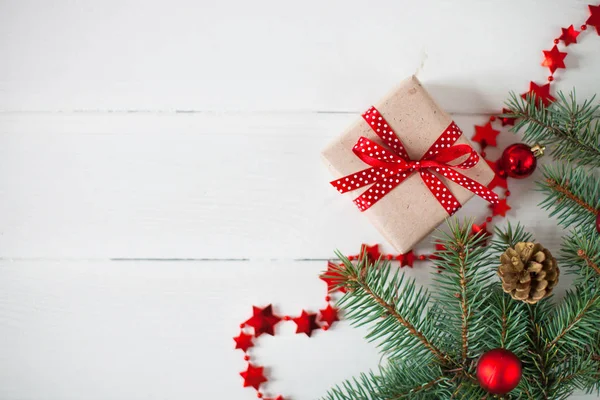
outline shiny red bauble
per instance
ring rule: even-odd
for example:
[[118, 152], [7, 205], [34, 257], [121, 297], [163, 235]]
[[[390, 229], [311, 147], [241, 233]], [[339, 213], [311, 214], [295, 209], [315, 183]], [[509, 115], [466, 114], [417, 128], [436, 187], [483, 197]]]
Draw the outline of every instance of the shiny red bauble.
[[518, 384], [522, 375], [522, 367], [519, 358], [509, 350], [499, 348], [488, 351], [481, 356], [478, 362], [476, 374], [479, 384], [488, 392], [494, 394], [506, 394], [515, 388]]
[[537, 165], [537, 159], [532, 151], [531, 147], [525, 144], [518, 143], [509, 146], [504, 151], [499, 161], [500, 169], [505, 172], [507, 176], [518, 179], [522, 179], [528, 177], [534, 172]]

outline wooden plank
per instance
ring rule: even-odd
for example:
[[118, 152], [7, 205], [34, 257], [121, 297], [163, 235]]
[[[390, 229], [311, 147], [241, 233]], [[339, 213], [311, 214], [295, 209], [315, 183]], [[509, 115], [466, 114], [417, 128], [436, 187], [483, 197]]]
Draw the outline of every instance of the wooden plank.
[[[421, 1], [399, 0], [373, 5], [359, 1], [327, 2], [308, 0], [294, 5], [274, 0], [261, 0], [250, 2], [179, 0], [150, 2], [114, 0], [99, 2], [77, 2], [62, 0], [49, 2], [16, 1], [3, 3], [0, 15], [0, 48], [4, 57], [0, 67], [0, 111], [139, 110], [325, 110], [362, 111], [368, 101], [375, 101], [404, 77], [417, 72], [443, 106], [453, 112], [497, 112], [509, 90], [525, 91], [530, 80], [544, 82], [549, 71], [541, 66], [542, 50], [551, 48], [562, 27], [582, 24], [588, 16], [587, 0], [562, 0], [545, 7], [537, 0], [473, 1]], [[561, 72], [566, 88], [577, 87], [582, 97], [597, 92], [588, 82], [600, 65], [597, 35], [592, 31], [580, 37], [581, 44], [569, 47], [566, 75]]]
[[[245, 369], [242, 352], [234, 349], [233, 337], [239, 333], [238, 325], [251, 315], [251, 305], [263, 306], [272, 303], [277, 313], [295, 316], [303, 309], [313, 313], [324, 306], [325, 284], [316, 277], [325, 267], [324, 261], [302, 262], [272, 261], [266, 262], [29, 261], [12, 262], [0, 261], [0, 399], [200, 399], [215, 398], [247, 400], [257, 398], [253, 390], [243, 388], [239, 372]], [[296, 335], [294, 322], [278, 324], [275, 337], [261, 337], [250, 353], [254, 362], [267, 367], [270, 381], [263, 391], [267, 396], [278, 393], [297, 399], [314, 399], [324, 394], [329, 387], [359, 373], [376, 367], [381, 360], [375, 346], [364, 341], [365, 329], [352, 328], [346, 320], [327, 331], [318, 331], [310, 339], [303, 335]], [[430, 268], [423, 267], [404, 270], [424, 285], [430, 284]], [[559, 292], [570, 286], [570, 278], [561, 278]], [[580, 396], [573, 399], [595, 398]], [[314, 368], [317, 364], [328, 368]]]
[[[253, 399], [257, 396], [253, 390], [243, 388], [239, 372], [245, 369], [242, 352], [234, 349], [239, 324], [251, 316], [251, 305], [263, 306], [272, 303], [279, 314], [299, 315], [302, 308], [313, 313], [324, 307], [325, 284], [316, 277], [325, 266], [323, 262], [15, 262], [3, 261], [0, 267], [0, 399], [204, 399], [213, 398], [236, 399]], [[351, 328], [347, 322], [341, 322], [330, 331], [318, 331], [310, 340], [304, 335], [296, 335], [294, 322], [278, 324], [276, 337], [261, 337], [251, 352], [254, 362], [267, 366], [273, 382], [267, 386], [265, 394], [281, 391], [298, 399], [316, 398], [337, 382], [378, 365], [379, 358], [374, 346], [363, 340], [366, 330]], [[338, 366], [325, 373], [313, 369], [315, 361], [325, 359]]]
[[[356, 252], [362, 242], [382, 242], [382, 238], [347, 198], [340, 195], [327, 184], [331, 177], [319, 158], [319, 150], [358, 116], [338, 114], [290, 113], [286, 114], [98, 115], [14, 115], [0, 117], [0, 228], [2, 235], [0, 254], [6, 258], [187, 258], [284, 259], [329, 258], [337, 247], [347, 253]], [[559, 243], [554, 222], [536, 207], [542, 196], [532, 191], [535, 178], [513, 183], [510, 216], [530, 226], [548, 247]], [[458, 214], [483, 219], [489, 211], [483, 199], [473, 199]], [[469, 135], [473, 124], [486, 122], [484, 117], [458, 116], [457, 121]], [[504, 133], [500, 147], [517, 140], [511, 133]]]

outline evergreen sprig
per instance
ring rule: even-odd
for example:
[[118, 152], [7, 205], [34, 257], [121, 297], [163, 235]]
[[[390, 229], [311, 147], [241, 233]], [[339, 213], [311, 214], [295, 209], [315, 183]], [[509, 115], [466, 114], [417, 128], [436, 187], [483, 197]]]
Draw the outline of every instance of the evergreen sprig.
[[491, 242], [490, 246], [493, 252], [493, 257], [499, 258], [500, 254], [504, 252], [509, 247], [515, 247], [516, 244], [520, 242], [529, 242], [534, 240], [529, 232], [526, 232], [523, 226], [519, 224], [515, 226], [508, 221], [506, 228], [495, 227], [494, 232], [495, 236]]
[[438, 345], [442, 340], [440, 331], [435, 329], [437, 315], [422, 311], [427, 309], [430, 295], [422, 286], [418, 288], [413, 279], [409, 279], [398, 271], [392, 272], [390, 261], [380, 260], [372, 264], [367, 257], [363, 257], [356, 265], [339, 253], [337, 253], [342, 263], [333, 269], [332, 273], [351, 294], [342, 298], [338, 306], [347, 310], [347, 318], [356, 326], [374, 323], [367, 337], [371, 341], [377, 341], [383, 352], [391, 359], [413, 357], [426, 361], [434, 358], [442, 363], [450, 360], [449, 356]]
[[558, 260], [561, 267], [568, 268], [569, 272], [575, 272], [578, 276], [575, 283], [579, 285], [594, 281], [600, 281], [600, 235], [596, 234], [586, 235], [582, 233], [579, 229], [575, 229], [572, 233], [563, 240], [560, 256]]
[[[330, 272], [330, 278], [337, 279], [337, 287], [346, 287], [347, 293], [337, 304], [346, 311], [348, 319], [355, 325], [369, 324], [368, 340], [376, 341], [388, 360], [388, 366], [343, 383], [330, 391], [327, 399], [391, 399], [412, 398], [435, 399], [444, 398], [481, 399], [487, 396], [475, 378], [476, 359], [493, 343], [501, 342], [516, 350], [523, 347], [513, 337], [524, 328], [518, 323], [521, 318], [516, 311], [522, 305], [509, 303], [505, 294], [491, 284], [495, 271], [489, 267], [490, 261], [483, 235], [472, 235], [469, 223], [460, 225], [455, 221], [449, 223], [450, 231], [439, 239], [444, 243], [445, 249], [436, 253], [437, 265], [443, 270], [433, 278], [437, 283], [434, 298], [398, 270], [393, 271], [389, 261], [381, 260], [371, 263], [366, 255], [355, 264], [338, 253], [341, 263]], [[499, 315], [503, 320], [496, 331], [489, 328], [489, 315]], [[491, 298], [497, 299], [498, 304], [492, 304]], [[516, 231], [523, 232], [519, 226]]]
[[[353, 400], [357, 399], [374, 400], [419, 399], [431, 399], [435, 397], [442, 398], [450, 397], [449, 387], [453, 377], [444, 373], [438, 365], [425, 364], [419, 360], [409, 361], [397, 360], [384, 367], [379, 367], [377, 373], [371, 372], [362, 374], [358, 377], [347, 381], [331, 389], [324, 399], [329, 400]], [[407, 374], [408, 369], [411, 373]]]
[[521, 358], [525, 355], [527, 345], [527, 341], [522, 339], [527, 336], [527, 321], [525, 309], [527, 306], [522, 302], [515, 302], [509, 295], [505, 293], [496, 285], [493, 286], [489, 300], [489, 315], [487, 315], [487, 321], [492, 325], [491, 329], [486, 329], [483, 341], [486, 349], [499, 348], [504, 348], [511, 351]]
[[507, 104], [510, 111], [504, 116], [518, 118], [513, 130], [518, 131], [523, 130], [523, 140], [530, 144], [540, 143], [550, 147], [552, 156], [557, 159], [577, 162], [595, 167], [600, 167], [600, 125], [598, 111], [600, 106], [594, 103], [595, 96], [579, 105], [576, 100], [575, 92], [571, 92], [568, 97], [559, 91], [558, 99], [547, 107], [543, 107], [536, 96], [527, 96], [523, 99], [512, 92]]
[[544, 326], [551, 311], [551, 303], [547, 301], [542, 301], [532, 305], [527, 306], [527, 332], [526, 339], [528, 346], [527, 351], [523, 359], [523, 378], [519, 387], [528, 399], [551, 399], [551, 386], [554, 381], [551, 364], [551, 355], [547, 350], [543, 335]]
[[491, 293], [487, 288], [494, 273], [491, 269], [485, 267], [489, 261], [485, 247], [485, 236], [481, 234], [472, 235], [469, 229], [464, 229], [465, 225], [470, 226], [471, 222], [461, 226], [456, 221], [449, 221], [449, 233], [442, 232], [438, 239], [449, 244], [446, 249], [436, 254], [440, 259], [437, 263], [442, 272], [434, 275], [434, 281], [438, 289], [435, 294], [439, 310], [446, 318], [442, 319], [439, 329], [443, 330], [450, 335], [449, 339], [455, 343], [460, 343], [458, 354], [452, 354], [458, 362], [463, 363], [481, 353], [481, 346], [485, 345], [481, 339], [487, 329], [486, 324], [482, 321], [487, 318], [488, 299]]
[[538, 183], [540, 190], [546, 194], [545, 200], [539, 205], [544, 209], [551, 210], [550, 216], [557, 216], [559, 224], [566, 228], [577, 226], [590, 232], [595, 231], [595, 222], [600, 209], [600, 180], [593, 173], [582, 167], [576, 167], [572, 165], [558, 164], [543, 167], [543, 179]]
[[[553, 295], [532, 305], [517, 301], [506, 294], [495, 276], [501, 253], [520, 242], [533, 241], [532, 236], [520, 225], [497, 229], [495, 237], [489, 246], [483, 248], [484, 236], [471, 235], [470, 224], [449, 223], [449, 232], [440, 238], [444, 250], [436, 252], [435, 289], [431, 295], [381, 259], [372, 264], [365, 255], [356, 265], [338, 254], [343, 263], [329, 276], [348, 291], [340, 303], [354, 325], [369, 324], [368, 339], [377, 341], [388, 361], [385, 367], [341, 384], [328, 393], [326, 400], [457, 399], [509, 399], [550, 400], [565, 399], [577, 389], [600, 394], [600, 237], [595, 228], [595, 221], [600, 210], [600, 180], [594, 167], [600, 167], [600, 117], [593, 98], [578, 106], [573, 92], [567, 97], [559, 92], [557, 101], [545, 108], [535, 96], [522, 99], [513, 94], [508, 103], [510, 110], [505, 116], [519, 119], [513, 130], [523, 130], [525, 142], [550, 145], [553, 157], [570, 163], [544, 167], [539, 189], [547, 196], [540, 206], [557, 218], [559, 224], [572, 230], [564, 239], [559, 256], [560, 267], [578, 275], [574, 287], [558, 302]], [[494, 348], [505, 348], [516, 354], [522, 362], [523, 374], [519, 385], [507, 395], [496, 397], [483, 391], [475, 378], [477, 359], [485, 352]]]
[[518, 242], [533, 240], [520, 224], [497, 231], [491, 246], [483, 247], [484, 236], [470, 234], [470, 225], [449, 222], [449, 232], [439, 239], [446, 249], [436, 252], [435, 289], [431, 295], [383, 259], [373, 262], [365, 255], [355, 264], [338, 253], [342, 262], [329, 274], [339, 287], [345, 287], [347, 292], [337, 305], [346, 310], [347, 316], [354, 325], [369, 325], [368, 339], [377, 342], [388, 362], [378, 370], [360, 375], [331, 389], [324, 399], [330, 400], [473, 399], [496, 398], [483, 390], [475, 378], [477, 359], [485, 352], [494, 348], [504, 348], [512, 351], [522, 360], [523, 376], [517, 388], [501, 399], [565, 399], [576, 389], [598, 392], [600, 375], [600, 280], [583, 282], [568, 293], [556, 306], [550, 297], [532, 305], [516, 301], [504, 292], [495, 276], [499, 262], [499, 254]]

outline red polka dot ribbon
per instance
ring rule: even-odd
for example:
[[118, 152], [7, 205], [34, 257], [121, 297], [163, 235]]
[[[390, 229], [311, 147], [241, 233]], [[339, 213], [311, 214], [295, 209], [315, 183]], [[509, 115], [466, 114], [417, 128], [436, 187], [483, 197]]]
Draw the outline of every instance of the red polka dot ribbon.
[[[452, 121], [420, 160], [410, 160], [404, 146], [392, 128], [376, 108], [372, 107], [361, 116], [389, 148], [385, 148], [365, 137], [360, 137], [353, 149], [354, 154], [371, 167], [330, 182], [341, 194], [370, 185], [372, 186], [353, 201], [361, 211], [365, 211], [404, 181], [411, 173], [418, 171], [425, 184], [449, 215], [453, 215], [462, 206], [437, 175], [442, 175], [493, 204], [498, 202], [498, 195], [486, 187], [460, 173], [456, 169], [470, 169], [479, 162], [479, 155], [467, 144], [453, 145], [463, 132]], [[467, 159], [455, 166], [449, 163], [467, 155]]]

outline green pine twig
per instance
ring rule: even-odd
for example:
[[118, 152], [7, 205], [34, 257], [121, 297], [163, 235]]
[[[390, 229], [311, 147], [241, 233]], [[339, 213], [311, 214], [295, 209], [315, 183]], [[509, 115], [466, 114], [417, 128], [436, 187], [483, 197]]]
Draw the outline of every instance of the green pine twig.
[[347, 315], [354, 325], [362, 325], [375, 322], [368, 336], [369, 340], [377, 340], [385, 353], [391, 358], [416, 357], [425, 357], [429, 354], [442, 363], [450, 362], [450, 357], [442, 351], [436, 343], [438, 333], [433, 328], [433, 315], [427, 313], [423, 314], [422, 310], [426, 309], [429, 302], [429, 295], [426, 290], [416, 288], [414, 280], [408, 279], [397, 271], [392, 274], [390, 261], [379, 260], [371, 264], [365, 256], [355, 265], [338, 252], [338, 256], [343, 263], [335, 268], [332, 276], [337, 276], [338, 284], [347, 288], [349, 293], [343, 297], [339, 304], [340, 307], [347, 309]]
[[559, 224], [566, 228], [577, 226], [581, 229], [590, 232], [595, 232], [595, 222], [600, 209], [600, 180], [583, 167], [574, 167], [570, 165], [559, 164], [552, 166], [543, 166], [543, 178], [538, 184], [540, 190], [545, 193], [546, 197], [539, 206], [550, 211], [550, 216], [557, 216]]
[[578, 274], [578, 279], [575, 283], [579, 285], [585, 284], [589, 281], [600, 281], [600, 235], [596, 234], [586, 235], [584, 230], [582, 233], [579, 229], [575, 229], [572, 233], [565, 238], [562, 243], [560, 256], [558, 260], [560, 265], [570, 269], [570, 272], [574, 272]]
[[600, 126], [598, 112], [599, 107], [594, 101], [594, 97], [585, 101], [581, 104], [577, 104], [575, 93], [570, 93], [568, 99], [563, 93], [558, 92], [558, 99], [547, 107], [540, 106], [539, 100], [535, 96], [527, 96], [525, 100], [511, 92], [507, 105], [510, 111], [505, 115], [518, 120], [513, 129], [515, 131], [523, 130], [523, 140], [531, 145], [540, 143], [551, 148], [551, 154], [555, 159], [566, 160], [596, 167], [600, 167]]

